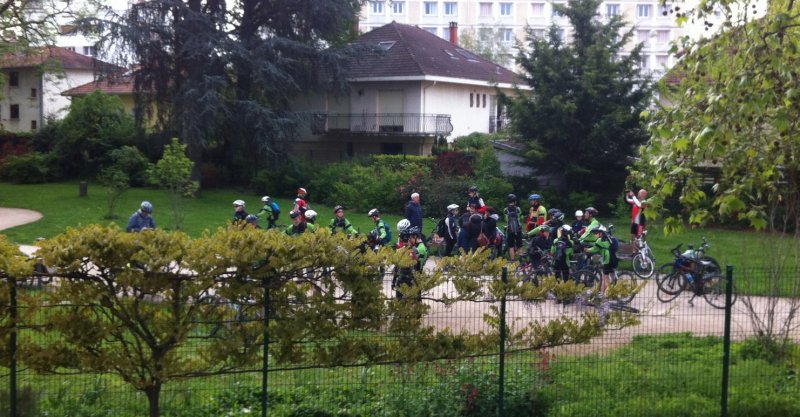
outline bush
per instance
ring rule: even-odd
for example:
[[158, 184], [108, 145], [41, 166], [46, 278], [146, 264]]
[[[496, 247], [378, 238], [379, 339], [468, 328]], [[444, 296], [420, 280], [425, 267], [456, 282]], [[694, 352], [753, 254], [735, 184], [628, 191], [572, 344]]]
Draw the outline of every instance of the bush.
[[141, 187], [146, 185], [148, 179], [147, 175], [152, 165], [145, 155], [134, 146], [125, 146], [111, 151], [110, 156], [113, 163], [113, 168], [127, 175], [130, 181], [130, 186]]
[[33, 152], [26, 154], [7, 157], [0, 167], [0, 178], [18, 183], [41, 183], [55, 180], [59, 175], [58, 169], [55, 165], [55, 158], [52, 153], [45, 153]]
[[[294, 198], [298, 187], [303, 187], [308, 189], [312, 178], [317, 176], [319, 168], [310, 162], [299, 160], [289, 160], [284, 164], [272, 168], [261, 170], [255, 175], [251, 181], [251, 186], [257, 194]], [[309, 196], [312, 202], [316, 197], [317, 190], [309, 189]]]
[[459, 176], [471, 176], [475, 174], [472, 165], [472, 158], [463, 152], [455, 151], [449, 151], [441, 154], [436, 158], [435, 165], [435, 171], [436, 175], [443, 175], [448, 176], [452, 175]]

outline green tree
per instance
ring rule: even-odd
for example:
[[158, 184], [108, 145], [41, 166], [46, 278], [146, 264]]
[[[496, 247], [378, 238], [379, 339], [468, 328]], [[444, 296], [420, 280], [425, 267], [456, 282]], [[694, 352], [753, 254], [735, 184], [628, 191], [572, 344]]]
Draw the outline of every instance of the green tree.
[[198, 182], [190, 179], [194, 164], [186, 155], [187, 146], [181, 143], [177, 138], [173, 138], [171, 143], [165, 146], [163, 156], [150, 171], [149, 177], [152, 184], [165, 190], [169, 199], [171, 212], [175, 229], [180, 231], [185, 215], [183, 208], [183, 198], [193, 197], [199, 188]]
[[184, 140], [195, 166], [194, 178], [198, 179], [202, 152], [210, 148], [215, 162], [222, 162], [229, 168], [233, 178], [251, 178], [259, 168], [280, 162], [287, 141], [292, 138], [303, 118], [291, 110], [290, 102], [298, 94], [327, 87], [344, 88], [343, 70], [347, 52], [330, 46], [341, 46], [352, 35], [361, 0], [281, 0], [277, 1], [243, 0], [233, 3], [222, 0], [187, 1], [155, 0], [133, 3], [126, 15], [98, 22], [95, 18], [85, 22], [87, 26], [109, 31], [103, 43], [119, 43], [119, 60], [140, 64], [140, 69], [134, 73], [139, 112], [138, 119], [145, 126], [147, 120], [155, 121], [157, 127]]
[[555, 8], [567, 18], [574, 30], [570, 35], [570, 40], [560, 38], [559, 29], [553, 25], [545, 38], [536, 37], [532, 29], [528, 29], [526, 48], [521, 48], [517, 61], [522, 70], [522, 76], [530, 91], [516, 90], [517, 97], [505, 97], [512, 105], [513, 125], [526, 143], [527, 151], [525, 155], [531, 166], [541, 173], [564, 176], [567, 192], [582, 191], [619, 191], [624, 181], [627, 158], [633, 155], [636, 147], [647, 139], [646, 131], [641, 127], [640, 114], [650, 102], [650, 83], [638, 68], [641, 58], [641, 43], [627, 53], [624, 46], [632, 42], [633, 30], [624, 30], [625, 23], [620, 15], [601, 19], [598, 13], [599, 0], [571, 0], [566, 7], [554, 3]]
[[76, 98], [71, 105], [69, 113], [59, 125], [59, 138], [53, 145], [52, 151], [59, 161], [63, 174], [70, 177], [79, 176], [94, 176], [100, 171], [101, 167], [111, 164], [111, 152], [121, 146], [133, 144], [136, 134], [133, 119], [125, 110], [119, 97], [95, 91], [81, 98]]
[[[797, 85], [800, 62], [800, 6], [791, 0], [770, 1], [765, 17], [750, 19], [756, 9], [746, 2], [709, 2], [694, 12], [701, 19], [715, 8], [721, 8], [728, 17], [723, 26], [727, 30], [712, 38], [683, 44], [684, 57], [668, 78], [671, 82], [660, 86], [664, 104], [650, 114], [651, 141], [642, 148], [642, 160], [631, 169], [634, 179], [651, 187], [650, 211], [666, 216], [665, 229], [676, 231], [687, 221], [695, 226], [721, 221], [738, 222], [766, 232], [751, 239], [753, 252], [771, 259], [773, 267], [736, 281], [739, 286], [748, 285], [748, 280], [766, 280], [770, 293], [765, 306], [746, 297], [742, 301], [761, 340], [769, 351], [786, 352], [800, 305], [796, 272], [800, 264], [800, 156], [800, 90]], [[746, 10], [748, 14], [733, 13], [735, 9]]]
[[459, 43], [463, 48], [472, 52], [491, 62], [504, 66], [507, 66], [513, 63], [513, 56], [509, 43], [504, 42], [501, 30], [488, 27], [480, 27], [477, 29], [464, 29], [459, 38]]

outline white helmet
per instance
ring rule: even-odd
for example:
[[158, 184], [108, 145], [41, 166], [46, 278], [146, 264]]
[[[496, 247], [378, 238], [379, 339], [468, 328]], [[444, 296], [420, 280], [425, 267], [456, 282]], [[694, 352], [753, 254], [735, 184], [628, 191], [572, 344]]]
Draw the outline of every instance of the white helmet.
[[565, 224], [561, 226], [561, 229], [566, 230], [564, 231], [570, 232], [572, 231], [572, 227], [569, 225]]
[[379, 216], [380, 214], [377, 208], [373, 208], [375, 209], [371, 209], [368, 213], [368, 217]]
[[401, 232], [409, 228], [411, 225], [410, 221], [407, 219], [401, 219], [397, 224], [397, 229], [400, 233]]
[[261, 199], [262, 202], [265, 203], [270, 203], [271, 201], [271, 197], [267, 196], [263, 196]]
[[233, 203], [234, 206], [245, 206], [245, 202], [242, 200], [235, 200]]
[[575, 212], [575, 216], [577, 217], [581, 217], [583, 216], [583, 212], [582, 210], [578, 210]]
[[447, 210], [450, 211], [454, 210], [459, 208], [459, 205], [455, 204], [451, 204], [447, 206]]
[[317, 215], [317, 212], [313, 210], [308, 210], [304, 213], [304, 217], [308, 219], [312, 220], [316, 219]]

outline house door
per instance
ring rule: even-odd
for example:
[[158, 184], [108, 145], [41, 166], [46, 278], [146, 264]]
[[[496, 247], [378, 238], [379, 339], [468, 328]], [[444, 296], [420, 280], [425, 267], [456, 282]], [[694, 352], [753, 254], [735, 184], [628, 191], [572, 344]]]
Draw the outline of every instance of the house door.
[[380, 90], [378, 95], [379, 131], [384, 132], [403, 132], [404, 118], [403, 109], [404, 111], [404, 95], [402, 90]]

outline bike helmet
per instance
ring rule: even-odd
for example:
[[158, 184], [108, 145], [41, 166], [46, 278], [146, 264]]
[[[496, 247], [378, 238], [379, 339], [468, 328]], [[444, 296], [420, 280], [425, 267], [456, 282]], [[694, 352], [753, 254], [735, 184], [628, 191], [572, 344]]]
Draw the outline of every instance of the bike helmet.
[[376, 208], [372, 209], [368, 212], [368, 217], [371, 217], [380, 216], [380, 213], [378, 209]]
[[271, 203], [272, 200], [271, 197], [267, 196], [263, 196], [261, 199], [262, 203], [269, 204], [267, 203]]
[[419, 227], [417, 226], [411, 226], [405, 230], [409, 235], [413, 236], [417, 236], [421, 235], [421, 231]]
[[566, 232], [571, 233], [572, 231], [572, 227], [569, 225], [565, 225], [567, 224], [560, 226], [560, 229]]
[[529, 201], [533, 201], [535, 200], [537, 201], [541, 199], [541, 196], [538, 194], [531, 194], [528, 198]]
[[258, 217], [250, 213], [245, 219], [246, 222], [249, 223], [253, 224], [257, 223], [258, 218], [256, 218]]
[[143, 201], [140, 206], [141, 211], [144, 213], [152, 213], [153, 208], [152, 204], [148, 201]]
[[233, 203], [234, 206], [240, 206], [244, 207], [245, 206], [245, 202], [242, 200], [235, 200]]
[[592, 233], [599, 233], [603, 235], [607, 235], [607, 231], [606, 227], [601, 225], [597, 227], [592, 230]]
[[317, 215], [317, 212], [313, 210], [307, 210], [304, 214], [305, 218], [312, 221], [312, 222], [316, 219]]
[[589, 207], [584, 210], [584, 211], [586, 214], [590, 214], [593, 216], [597, 216], [595, 215], [599, 214], [598, 210], [593, 207]]
[[339, 211], [343, 211], [344, 209], [344, 207], [340, 205], [336, 205], [333, 209], [333, 213], [335, 214]]
[[410, 221], [407, 219], [402, 219], [397, 223], [397, 227], [398, 231], [402, 232], [408, 229], [411, 225]]
[[291, 211], [289, 215], [290, 218], [293, 219], [294, 219], [300, 216], [302, 214], [298, 211]]
[[559, 221], [563, 221], [565, 216], [564, 213], [559, 210], [556, 209], [551, 215], [550, 213], [550, 217]]
[[507, 202], [511, 203], [512, 202], [516, 202], [518, 201], [518, 197], [514, 194], [513, 193], [507, 195]]
[[478, 191], [478, 187], [476, 186], [470, 186], [468, 190], [468, 192], [473, 192], [477, 193]]
[[305, 196], [307, 193], [306, 189], [304, 188], [298, 188], [297, 193], [299, 195]]
[[455, 204], [451, 204], [447, 206], [447, 210], [448, 212], [451, 211], [458, 209], [459, 209], [459, 205]]
[[404, 240], [402, 241], [408, 240], [408, 239], [411, 235], [408, 230], [408, 228], [405, 229], [401, 230], [400, 229], [399, 236], [400, 240]]
[[575, 217], [583, 217], [584, 214], [582, 210], [577, 210], [575, 213]]

